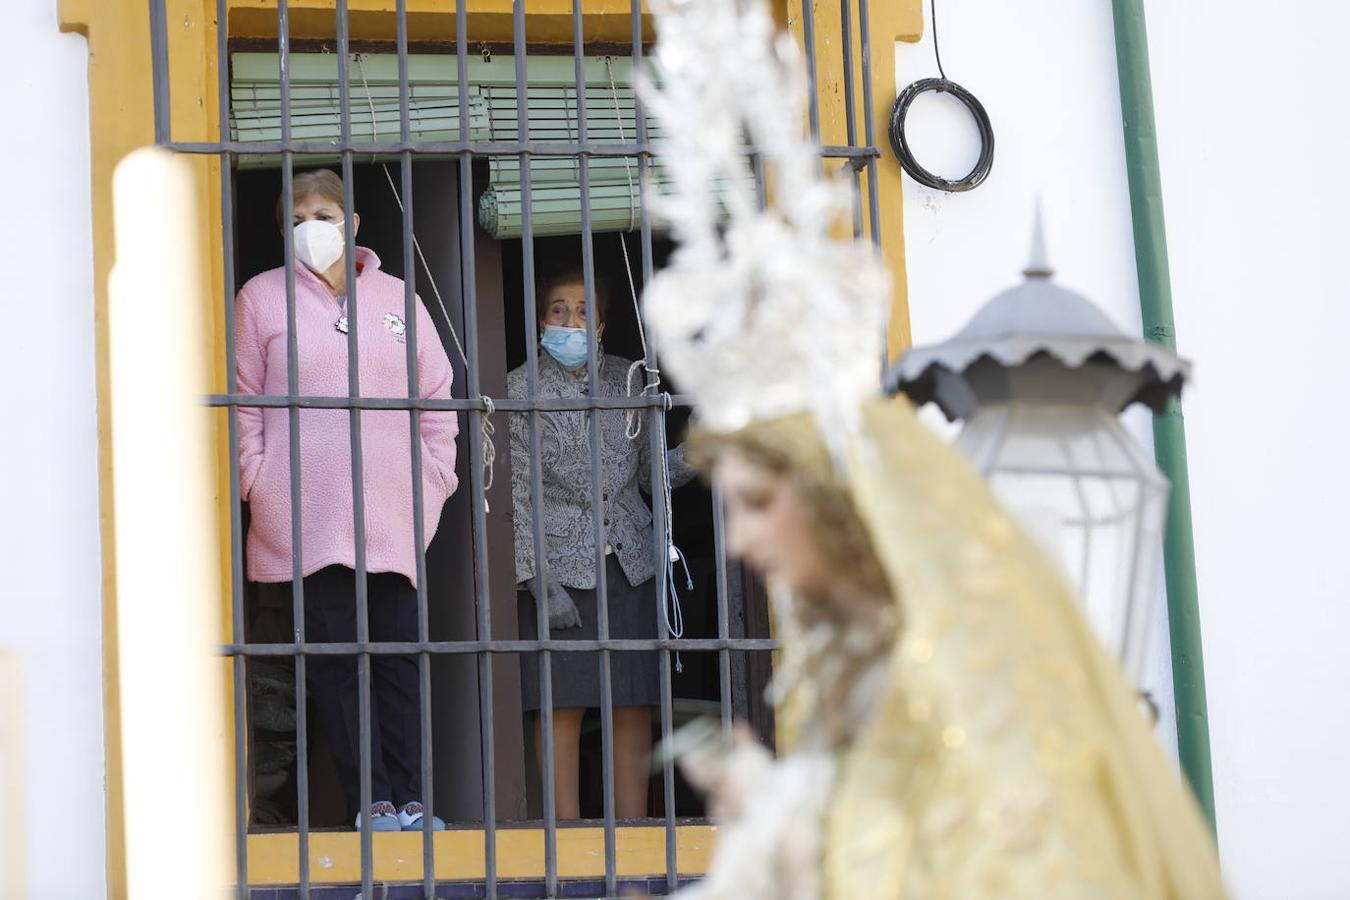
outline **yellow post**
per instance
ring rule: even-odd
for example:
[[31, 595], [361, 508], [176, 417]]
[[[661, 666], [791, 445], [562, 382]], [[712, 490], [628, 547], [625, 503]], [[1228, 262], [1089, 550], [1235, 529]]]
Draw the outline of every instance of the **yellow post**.
[[[99, 448], [100, 537], [103, 559], [102, 599], [105, 769], [108, 897], [118, 900], [129, 896], [126, 882], [124, 833], [120, 664], [118, 657], [119, 603], [116, 566], [118, 540], [113, 494], [113, 452], [110, 434], [114, 402], [109, 373], [109, 299], [107, 277], [114, 260], [112, 191], [113, 171], [125, 156], [153, 140], [153, 108], [148, 6], [145, 0], [57, 0], [60, 30], [84, 34], [89, 42], [90, 186], [93, 227], [95, 309], [94, 319]], [[166, 0], [169, 23], [171, 102], [175, 137], [186, 140], [210, 139], [215, 118], [215, 59], [214, 0]], [[221, 284], [217, 164], [212, 158], [195, 161], [202, 222], [186, 224], [184, 234], [195, 233], [204, 254], [217, 247], [211, 266], [197, 273], [203, 287]], [[223, 336], [217, 330], [202, 337], [201, 356], [223, 360]], [[225, 564], [218, 566], [217, 578], [229, 584], [228, 544], [218, 551]], [[189, 295], [218, 309], [221, 301], [198, 290]], [[221, 607], [227, 635], [229, 607]], [[222, 516], [228, 522], [227, 504], [221, 504]], [[224, 767], [232, 771], [231, 757], [227, 755]], [[225, 473], [216, 483], [228, 487]]]
[[[900, 167], [887, 142], [889, 111], [898, 91], [894, 49], [897, 41], [914, 42], [920, 38], [923, 26], [921, 0], [872, 0], [868, 3], [872, 101], [871, 109], [864, 105], [861, 32], [858, 3], [849, 0], [852, 19], [852, 42], [849, 52], [854, 68], [856, 136], [859, 144], [866, 135], [864, 117], [871, 119], [881, 156], [876, 163], [881, 248], [892, 274], [893, 289], [888, 336], [888, 355], [896, 359], [911, 342], [905, 261]], [[814, 56], [816, 75], [816, 91], [822, 144], [839, 146], [847, 143], [842, 14], [839, 0], [781, 0], [784, 6], [776, 7], [784, 25], [805, 49], [804, 3], [809, 3], [814, 25]], [[870, 233], [870, 216], [864, 199], [864, 233]], [[861, 179], [866, 197], [867, 175]]]
[[225, 775], [230, 744], [223, 707], [225, 691], [216, 647], [219, 635], [220, 585], [212, 417], [202, 401], [210, 382], [210, 362], [202, 352], [206, 331], [200, 241], [181, 223], [201, 221], [198, 186], [191, 163], [160, 150], [141, 149], [120, 162], [113, 177], [115, 261], [109, 280], [109, 382], [117, 400], [111, 418], [117, 599], [119, 603], [118, 642], [127, 895], [139, 898], [223, 895], [229, 882], [229, 837], [233, 824]]

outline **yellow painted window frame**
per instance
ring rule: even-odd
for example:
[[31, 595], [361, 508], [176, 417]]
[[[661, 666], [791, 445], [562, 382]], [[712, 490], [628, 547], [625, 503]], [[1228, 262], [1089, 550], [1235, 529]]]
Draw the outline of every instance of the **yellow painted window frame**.
[[[148, 12], [146, 0], [58, 0], [60, 30], [85, 35], [89, 45], [91, 197], [95, 283], [95, 345], [102, 566], [103, 683], [108, 895], [118, 899], [127, 895], [118, 658], [110, 410], [115, 401], [108, 376], [108, 276], [113, 263], [112, 174], [118, 162], [130, 152], [153, 142], [153, 107]], [[215, 0], [168, 0], [173, 137], [185, 140], [218, 140]], [[842, 59], [840, 53], [840, 7], [834, 0], [774, 0], [779, 21], [801, 39], [801, 3], [811, 2], [815, 20], [818, 94], [822, 139], [826, 144], [845, 144]], [[883, 147], [889, 106], [896, 93], [894, 42], [919, 40], [923, 24], [920, 0], [871, 0], [870, 9], [873, 109], [858, 107], [858, 115], [872, 118], [878, 144]], [[887, 151], [877, 163], [882, 246], [895, 278], [888, 348], [894, 357], [909, 343], [909, 320], [905, 274], [900, 169]], [[200, 205], [207, 218], [198, 232], [202, 257], [212, 262], [202, 273], [202, 295], [212, 303], [203, 353], [220, 362], [225, 358], [221, 316], [222, 264], [218, 159], [195, 159]], [[250, 883], [294, 883], [294, 835], [250, 835]], [[640, 826], [619, 829], [621, 875], [658, 874], [665, 870], [663, 828]], [[543, 877], [542, 831], [504, 828], [498, 832], [500, 877]], [[482, 878], [482, 831], [452, 831], [437, 836], [438, 878]], [[589, 877], [604, 873], [587, 860], [601, 859], [602, 830], [584, 827], [559, 829], [559, 866], [563, 877]], [[583, 31], [588, 41], [627, 42], [632, 34], [628, 0], [588, 0]], [[527, 28], [531, 42], [568, 42], [571, 38], [571, 0], [529, 0]], [[354, 40], [393, 40], [395, 24], [390, 0], [349, 0], [351, 35]], [[443, 0], [407, 0], [411, 40], [453, 40], [454, 17]], [[469, 27], [476, 41], [510, 41], [512, 0], [468, 0]], [[229, 0], [231, 35], [243, 37], [275, 37], [275, 0]], [[329, 37], [335, 0], [290, 0], [293, 37]], [[680, 826], [677, 851], [682, 874], [695, 874], [705, 867], [714, 832], [706, 826]], [[377, 845], [377, 880], [415, 879], [421, 872], [402, 875], [400, 858], [421, 858], [401, 845], [419, 836], [381, 835]], [[346, 848], [356, 835], [316, 833], [311, 839], [315, 854], [327, 848], [329, 861], [360, 859]], [[220, 596], [229, 597], [230, 556], [227, 502], [221, 502]], [[218, 496], [228, 498], [228, 448], [223, 411], [217, 420]], [[359, 872], [316, 864], [310, 870], [326, 880], [357, 880]], [[230, 634], [229, 603], [221, 609], [221, 639]], [[855, 83], [861, 85], [861, 54], [855, 29]], [[224, 385], [224, 372], [217, 366], [217, 390]], [[649, 21], [643, 35], [653, 37]]]

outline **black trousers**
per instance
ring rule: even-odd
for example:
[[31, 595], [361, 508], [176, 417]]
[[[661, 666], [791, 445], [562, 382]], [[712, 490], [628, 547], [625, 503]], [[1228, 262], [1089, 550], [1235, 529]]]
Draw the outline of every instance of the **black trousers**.
[[[420, 680], [415, 656], [370, 656], [370, 752], [372, 801], [389, 800], [397, 806], [421, 799], [421, 751]], [[320, 726], [332, 750], [351, 816], [359, 807], [360, 749], [358, 664], [356, 656], [307, 656], [306, 683]], [[305, 638], [308, 643], [343, 643], [356, 641], [356, 572], [343, 566], [330, 566], [304, 578]], [[405, 576], [395, 573], [376, 573], [367, 575], [367, 603], [370, 641], [414, 641], [418, 639], [417, 593]], [[265, 586], [290, 595], [291, 582]]]

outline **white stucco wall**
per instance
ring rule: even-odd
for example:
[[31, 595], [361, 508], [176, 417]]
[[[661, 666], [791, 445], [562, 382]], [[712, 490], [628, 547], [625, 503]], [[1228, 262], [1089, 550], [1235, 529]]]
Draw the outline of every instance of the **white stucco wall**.
[[1248, 0], [1195, 0], [1181, 4], [1147, 0], [1152, 67], [1179, 341], [1200, 367], [1187, 415], [1221, 854], [1226, 870], [1244, 898], [1350, 898], [1350, 766], [1346, 763], [1350, 741], [1350, 657], [1343, 637], [1350, 632], [1350, 558], [1344, 514], [1350, 503], [1346, 405], [1350, 384], [1345, 341], [1350, 332], [1350, 292], [1344, 272], [1350, 188], [1341, 172], [1350, 129], [1343, 96], [1350, 69], [1340, 38], [1350, 26], [1350, 5], [1327, 0], [1285, 6]]
[[0, 240], [8, 270], [0, 291], [0, 317], [6, 324], [5, 350], [0, 355], [0, 381], [9, 393], [0, 447], [0, 572], [0, 650], [17, 654], [21, 665], [22, 807], [2, 813], [26, 841], [27, 896], [39, 900], [102, 897], [105, 890], [105, 843], [100, 560], [98, 503], [87, 66], [87, 44], [81, 36], [59, 34], [55, 0], [8, 0], [0, 5], [0, 33], [6, 34], [6, 52], [0, 55], [0, 76], [11, 126], [0, 144]]
[[[1350, 80], [1350, 59], [1334, 43], [1350, 24], [1350, 7], [1327, 0], [1305, 4], [1298, 16], [1280, 17], [1268, 2], [1203, 0], [1182, 4], [1149, 0], [1147, 10], [1178, 339], [1197, 372], [1185, 401], [1220, 850], [1226, 878], [1242, 900], [1350, 898], [1350, 858], [1343, 845], [1350, 828], [1350, 706], [1344, 699], [1350, 668], [1342, 637], [1350, 630], [1350, 555], [1342, 551], [1350, 478], [1343, 447], [1350, 432], [1338, 408], [1350, 393], [1350, 366], [1340, 345], [1350, 328], [1350, 291], [1339, 273], [1350, 189], [1337, 172], [1350, 131], [1339, 93]], [[940, 0], [938, 25], [946, 73], [979, 96], [992, 117], [998, 143], [989, 182], [969, 194], [944, 195], [905, 180], [906, 248], [915, 342], [948, 336], [995, 292], [1019, 280], [1036, 196], [1043, 201], [1052, 262], [1062, 283], [1087, 294], [1132, 332], [1139, 321], [1110, 4], [1055, 0], [1028, 5]], [[950, 177], [970, 168], [975, 135], [959, 107], [938, 101], [915, 106], [909, 131], [928, 167]], [[928, 36], [922, 44], [897, 46], [901, 85], [936, 72]], [[1150, 677], [1165, 684], [1170, 675], [1162, 652]], [[1130, 424], [1147, 440], [1147, 419], [1136, 415]]]

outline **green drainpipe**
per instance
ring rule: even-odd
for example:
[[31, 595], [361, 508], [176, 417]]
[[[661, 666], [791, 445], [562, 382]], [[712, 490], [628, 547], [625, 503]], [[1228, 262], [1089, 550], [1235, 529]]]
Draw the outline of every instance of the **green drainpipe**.
[[[1171, 483], [1165, 535], [1165, 567], [1180, 764], [1212, 828], [1216, 827], [1187, 460], [1184, 419], [1179, 401], [1174, 400], [1165, 414], [1154, 418], [1155, 461]], [[1144, 336], [1147, 340], [1175, 349], [1175, 333], [1143, 0], [1113, 0], [1115, 41], [1134, 242]]]

